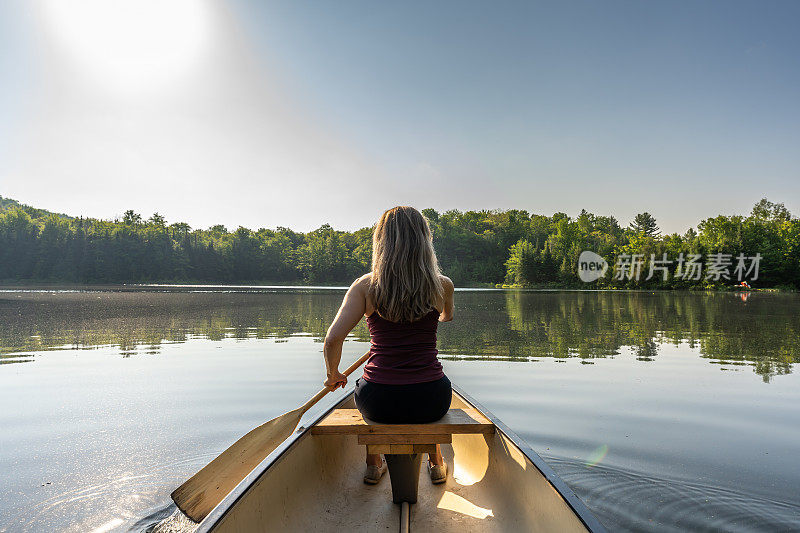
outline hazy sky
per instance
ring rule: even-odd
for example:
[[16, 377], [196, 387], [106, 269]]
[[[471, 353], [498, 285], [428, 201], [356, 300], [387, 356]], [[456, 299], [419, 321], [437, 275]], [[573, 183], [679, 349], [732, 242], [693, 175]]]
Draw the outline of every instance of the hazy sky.
[[543, 214], [555, 212], [613, 214], [625, 225], [638, 211], [651, 211], [665, 231], [684, 231], [709, 215], [746, 213], [763, 195], [800, 212], [800, 2], [372, 2], [270, 2], [251, 0], [7, 0], [0, 3], [0, 195], [67, 214], [112, 218], [130, 209], [201, 227], [215, 225], [312, 229], [326, 222], [344, 230], [371, 225], [383, 209], [400, 203], [443, 210], [517, 208]]

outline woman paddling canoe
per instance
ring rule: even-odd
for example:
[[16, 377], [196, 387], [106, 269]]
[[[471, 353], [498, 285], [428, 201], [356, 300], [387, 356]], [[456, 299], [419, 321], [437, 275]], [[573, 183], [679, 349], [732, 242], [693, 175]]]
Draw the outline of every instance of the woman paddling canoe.
[[[250, 431], [171, 494], [179, 508], [200, 525], [196, 533], [222, 533], [246, 531], [309, 531], [314, 530], [381, 531], [400, 524], [400, 531], [409, 531], [413, 520], [426, 531], [549, 531], [606, 533], [602, 526], [541, 458], [506, 426], [447, 380], [437, 359], [436, 332], [438, 322], [453, 320], [453, 284], [439, 273], [429, 227], [420, 213], [409, 207], [399, 207], [386, 212], [374, 229], [373, 271], [353, 282], [325, 340], [325, 358], [328, 370], [327, 386], [305, 404]], [[431, 480], [446, 485], [417, 487], [418, 455], [407, 472], [400, 463], [391, 487], [356, 488], [360, 475], [352, 470], [361, 460], [360, 437], [397, 437], [405, 450], [392, 457], [409, 457], [404, 437], [424, 438], [423, 423], [436, 421], [446, 413], [452, 402], [453, 411], [433, 426], [435, 440], [418, 442], [428, 450], [433, 442], [448, 442], [443, 451], [459, 478], [449, 476], [438, 444], [429, 457]], [[342, 373], [338, 370], [343, 340], [364, 315], [367, 319], [372, 339], [370, 350]], [[301, 417], [333, 388], [346, 385], [347, 377], [367, 360], [368, 364], [354, 391], [340, 397], [337, 403], [295, 431]], [[386, 470], [380, 455], [367, 456], [366, 483], [377, 484]], [[365, 417], [383, 423], [369, 426], [351, 414], [356, 406]], [[409, 507], [421, 490], [413, 517]], [[402, 503], [399, 512], [390, 502]], [[408, 423], [394, 428], [385, 424]]]
[[[342, 347], [345, 338], [365, 315], [371, 338], [370, 355], [361, 378], [356, 381], [355, 404], [364, 417], [382, 423], [427, 423], [440, 419], [449, 409], [452, 397], [451, 384], [437, 358], [436, 337], [438, 322], [452, 321], [454, 286], [450, 279], [440, 274], [429, 225], [421, 213], [412, 207], [400, 206], [386, 211], [375, 226], [373, 236], [372, 271], [359, 278], [351, 285], [325, 338], [324, 353], [327, 371], [326, 387], [346, 386], [347, 377], [339, 372]], [[382, 456], [367, 454], [364, 483], [377, 484], [387, 469]], [[447, 468], [438, 445], [435, 453], [429, 455], [428, 467], [433, 484], [446, 481]]]

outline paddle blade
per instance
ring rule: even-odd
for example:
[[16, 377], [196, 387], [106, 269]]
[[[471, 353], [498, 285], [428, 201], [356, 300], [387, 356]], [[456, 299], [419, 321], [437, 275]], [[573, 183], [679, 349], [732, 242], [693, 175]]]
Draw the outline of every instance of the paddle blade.
[[269, 421], [251, 431], [237, 441], [174, 491], [170, 496], [180, 510], [196, 522], [202, 521], [218, 503], [268, 455], [293, 433], [303, 413], [302, 407]]

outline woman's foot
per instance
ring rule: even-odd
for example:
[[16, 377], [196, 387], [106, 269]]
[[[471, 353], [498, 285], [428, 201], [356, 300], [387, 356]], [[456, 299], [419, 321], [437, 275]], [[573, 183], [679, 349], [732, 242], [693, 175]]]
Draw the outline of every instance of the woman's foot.
[[428, 461], [428, 469], [432, 484], [440, 484], [445, 482], [447, 478], [447, 464], [442, 461], [442, 464], [434, 464], [430, 461]]
[[380, 465], [367, 465], [365, 474], [363, 479], [364, 483], [373, 485], [378, 483], [383, 475], [387, 470], [387, 464], [382, 460]]

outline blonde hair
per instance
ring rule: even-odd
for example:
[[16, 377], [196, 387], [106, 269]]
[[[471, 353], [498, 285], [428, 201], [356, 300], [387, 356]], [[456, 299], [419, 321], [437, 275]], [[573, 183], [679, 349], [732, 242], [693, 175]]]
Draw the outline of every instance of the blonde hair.
[[385, 211], [375, 226], [373, 232], [372, 275], [369, 289], [379, 316], [394, 322], [411, 322], [425, 316], [443, 296], [443, 290], [438, 263], [433, 245], [432, 233], [425, 217], [415, 208], [407, 206], [399, 206]]

